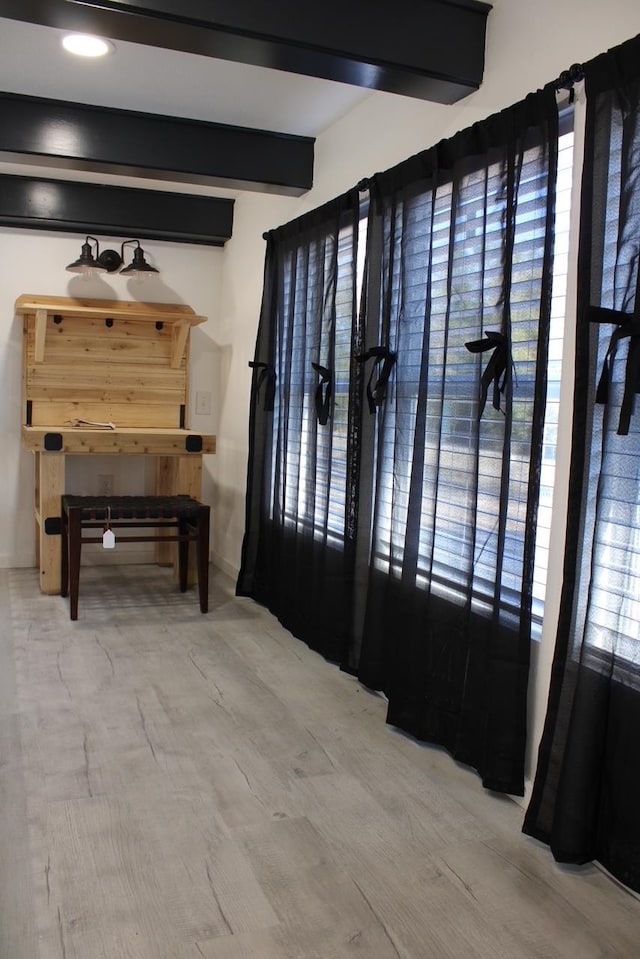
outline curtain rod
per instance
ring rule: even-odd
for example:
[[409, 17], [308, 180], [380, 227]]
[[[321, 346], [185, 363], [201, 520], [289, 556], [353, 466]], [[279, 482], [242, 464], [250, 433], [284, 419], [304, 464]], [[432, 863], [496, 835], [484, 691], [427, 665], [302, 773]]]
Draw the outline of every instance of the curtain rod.
[[[585, 73], [583, 64], [579, 63], [574, 63], [566, 70], [562, 71], [558, 78], [553, 82], [553, 86], [556, 92], [564, 89], [569, 91], [571, 95], [570, 102], [572, 102], [574, 85], [584, 79]], [[358, 192], [362, 192], [368, 189], [371, 182], [371, 178], [362, 178], [355, 187]], [[267, 239], [269, 231], [263, 233], [263, 239]]]
[[[350, 191], [346, 191], [347, 193], [351, 192], [356, 191], [360, 193], [364, 192], [369, 189], [372, 181], [370, 177], [365, 177], [358, 182]], [[262, 237], [265, 240], [267, 240], [272, 230], [263, 232]], [[299, 219], [305, 216], [304, 212], [300, 217], [295, 219]], [[313, 212], [312, 210], [307, 212]], [[346, 192], [344, 195], [346, 196]], [[330, 203], [331, 201], [327, 201]], [[320, 209], [321, 207], [317, 208]]]
[[572, 91], [574, 84], [584, 79], [585, 73], [583, 64], [579, 63], [575, 63], [570, 66], [568, 70], [563, 71], [554, 83], [554, 87], [556, 92], [562, 89]]

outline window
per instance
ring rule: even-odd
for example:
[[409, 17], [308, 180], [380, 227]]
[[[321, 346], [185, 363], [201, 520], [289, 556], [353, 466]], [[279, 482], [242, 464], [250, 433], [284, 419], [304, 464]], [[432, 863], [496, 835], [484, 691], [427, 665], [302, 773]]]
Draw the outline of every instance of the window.
[[[406, 444], [406, 470], [384, 473], [378, 493], [378, 535], [372, 562], [386, 572], [402, 567], [413, 459], [421, 357], [424, 346], [421, 319], [425, 296], [426, 258], [431, 257], [431, 329], [429, 333], [429, 395], [424, 431], [423, 491], [419, 559], [414, 580], [420, 589], [428, 586], [455, 603], [465, 596], [461, 556], [468, 553], [474, 576], [473, 606], [480, 613], [490, 608], [498, 554], [496, 477], [502, 458], [504, 414], [492, 409], [490, 396], [480, 426], [482, 438], [479, 462], [473, 453], [477, 411], [478, 363], [463, 345], [477, 335], [477, 318], [482, 314], [484, 330], [500, 327], [497, 317], [502, 290], [501, 237], [503, 230], [500, 169], [497, 165], [487, 178], [472, 173], [465, 195], [454, 214], [451, 183], [415, 199], [404, 212], [411, 237], [411, 272], [404, 284], [403, 312], [408, 324], [417, 319], [402, 348], [414, 357], [395, 372], [398, 380], [388, 406], [393, 428], [386, 429], [381, 456], [392, 461], [392, 446]], [[293, 369], [287, 410], [276, 407], [276, 415], [287, 417], [286, 461], [300, 466], [280, 477], [287, 524], [313, 525], [314, 534], [340, 549], [345, 535], [350, 367], [354, 335], [352, 226], [341, 228], [336, 250], [331, 243], [290, 250], [284, 271], [283, 310], [290, 318], [276, 351]], [[521, 554], [524, 533], [532, 391], [531, 367], [536, 363], [536, 289], [530, 274], [542, 252], [538, 222], [544, 215], [536, 166], [523, 174], [513, 258], [517, 265], [512, 300], [514, 387], [514, 419], [510, 482], [512, 506], [504, 548], [505, 563]], [[534, 575], [534, 636], [539, 635], [543, 613], [554, 476], [567, 266], [573, 135], [570, 131], [560, 138], [556, 204], [553, 300], [548, 361], [548, 379]], [[318, 424], [314, 399], [319, 377], [308, 362], [311, 355], [333, 372], [333, 416], [324, 427]], [[310, 329], [307, 318], [320, 313], [313, 297], [325, 296], [333, 256], [337, 256], [337, 283], [334, 313]], [[360, 300], [368, 219], [361, 216], [358, 224], [355, 303]], [[504, 578], [503, 607], [518, 604], [520, 581], [515, 574]], [[472, 510], [478, 518], [475, 542], [470, 537]], [[446, 422], [443, 450], [439, 411]], [[476, 471], [479, 478], [477, 496], [473, 493]]]
[[[380, 456], [388, 465], [378, 492], [377, 536], [373, 559], [377, 568], [392, 574], [406, 568], [406, 544], [411, 486], [419, 469], [422, 492], [419, 545], [414, 582], [455, 603], [465, 603], [471, 575], [472, 609], [486, 615], [493, 607], [497, 566], [501, 566], [501, 613], [505, 620], [517, 613], [521, 587], [519, 558], [523, 552], [536, 363], [545, 209], [545, 174], [534, 151], [524, 156], [514, 233], [511, 309], [513, 374], [512, 437], [510, 452], [509, 499], [504, 538], [500, 540], [498, 516], [506, 414], [491, 407], [491, 392], [478, 427], [477, 418], [478, 380], [490, 354], [481, 354], [481, 367], [464, 343], [478, 339], [479, 317], [484, 331], [499, 331], [503, 276], [501, 266], [504, 213], [501, 165], [468, 176], [454, 197], [451, 183], [411, 199], [402, 210], [403, 256], [396, 259], [397, 312], [403, 353], [413, 357], [397, 364], [395, 390], [389, 398]], [[533, 633], [539, 636], [543, 611], [555, 457], [567, 263], [573, 134], [561, 137], [555, 225], [556, 235], [545, 429], [534, 580]], [[423, 388], [429, 394], [422, 423], [418, 423], [418, 392]], [[425, 334], [422, 325], [426, 297], [430, 298], [430, 328]], [[423, 352], [428, 351], [428, 380], [420, 381]], [[477, 429], [480, 433], [479, 454], [475, 455]], [[414, 441], [416, 430], [423, 431], [419, 442]], [[405, 277], [397, 276], [402, 261]], [[425, 289], [430, 267], [431, 287]]]
[[[272, 471], [279, 484], [279, 494], [273, 501], [272, 512], [278, 502], [284, 503], [284, 522], [289, 525], [311, 527], [316, 538], [327, 539], [328, 544], [340, 548], [344, 540], [347, 473], [347, 445], [350, 366], [355, 323], [353, 250], [355, 241], [353, 225], [349, 222], [338, 231], [337, 240], [330, 234], [301, 246], [291, 243], [282, 265], [281, 309], [283, 320], [278, 325], [279, 340], [275, 346], [281, 367], [275, 372], [279, 382], [289, 382], [287, 394], [277, 391], [274, 415], [283, 425], [282, 434], [285, 454], [281, 459], [288, 467], [278, 475], [277, 464], [281, 452], [276, 445], [272, 450]], [[316, 392], [320, 379], [312, 361], [329, 370], [334, 393], [331, 416], [325, 425], [319, 423], [316, 408]]]
[[569, 245], [569, 227], [572, 187], [574, 134], [571, 130], [559, 137], [558, 178], [556, 195], [555, 238], [552, 308], [548, 363], [548, 380], [538, 512], [533, 596], [534, 602], [534, 635], [539, 639], [541, 628], [547, 582], [547, 577], [557, 443], [558, 439], [558, 421], [567, 284]]

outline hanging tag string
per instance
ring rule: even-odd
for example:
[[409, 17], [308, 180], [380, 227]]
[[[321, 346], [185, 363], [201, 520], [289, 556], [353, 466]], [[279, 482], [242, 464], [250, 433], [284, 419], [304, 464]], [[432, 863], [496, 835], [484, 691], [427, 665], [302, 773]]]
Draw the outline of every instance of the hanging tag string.
[[106, 516], [105, 525], [103, 529], [102, 546], [106, 549], [111, 549], [115, 547], [115, 535], [111, 528], [111, 508], [109, 504], [106, 508]]

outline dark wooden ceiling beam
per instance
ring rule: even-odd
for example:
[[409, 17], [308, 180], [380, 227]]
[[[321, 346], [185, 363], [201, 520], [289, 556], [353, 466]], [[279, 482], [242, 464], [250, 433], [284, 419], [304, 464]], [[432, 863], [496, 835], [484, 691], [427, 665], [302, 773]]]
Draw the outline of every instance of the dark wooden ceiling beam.
[[9, 227], [95, 234], [102, 236], [130, 237], [222, 246], [232, 233], [234, 203], [233, 199], [118, 187], [82, 182], [4, 175], [0, 175], [0, 225]]
[[292, 136], [205, 122], [4, 93], [0, 93], [0, 157], [73, 169], [80, 169], [124, 175], [254, 190], [299, 196], [313, 185], [314, 139]]
[[478, 89], [483, 77], [486, 22], [491, 6], [478, 0], [341, 0], [322, 0], [321, 4], [285, 0], [144, 0], [1, 0], [0, 13], [5, 17], [61, 28], [93, 32], [112, 38], [283, 70], [450, 104]]

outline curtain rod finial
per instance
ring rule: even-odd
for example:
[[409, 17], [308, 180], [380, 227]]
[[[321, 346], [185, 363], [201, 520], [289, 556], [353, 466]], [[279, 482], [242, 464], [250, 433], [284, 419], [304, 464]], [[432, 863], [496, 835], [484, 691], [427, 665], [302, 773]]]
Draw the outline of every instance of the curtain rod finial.
[[556, 90], [564, 89], [571, 90], [574, 84], [584, 79], [585, 73], [583, 64], [579, 63], [575, 63], [570, 66], [568, 70], [564, 70], [557, 79], [555, 85]]

